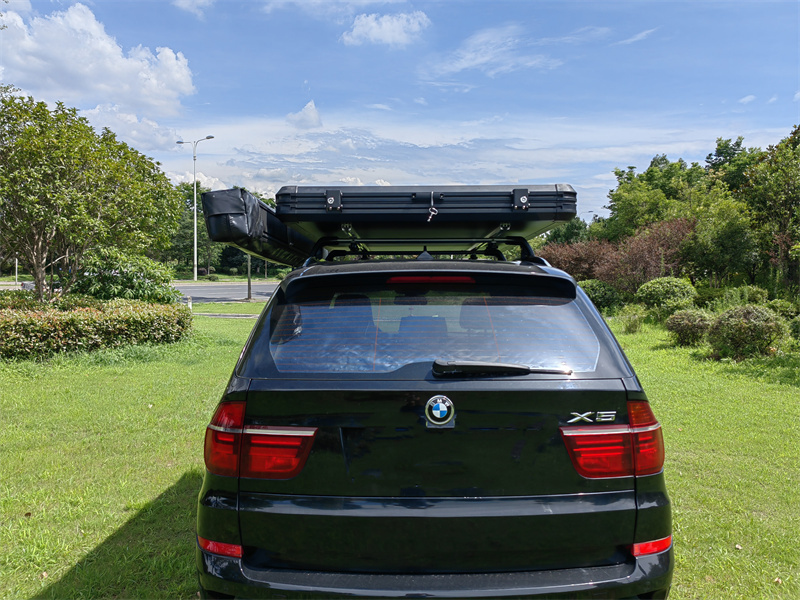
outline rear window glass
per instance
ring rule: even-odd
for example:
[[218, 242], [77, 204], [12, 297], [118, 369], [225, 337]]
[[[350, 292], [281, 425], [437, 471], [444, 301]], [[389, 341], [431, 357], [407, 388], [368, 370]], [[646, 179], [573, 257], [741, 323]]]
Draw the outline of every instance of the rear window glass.
[[252, 363], [267, 354], [279, 373], [389, 373], [411, 363], [431, 363], [436, 359], [517, 363], [544, 369], [567, 369], [578, 372], [595, 371], [601, 344], [574, 299], [516, 293], [513, 287], [477, 295], [474, 290], [445, 289], [421, 290], [418, 285], [401, 288], [340, 292], [315, 289], [313, 295], [274, 304], [269, 320], [269, 335], [264, 327], [245, 361]]

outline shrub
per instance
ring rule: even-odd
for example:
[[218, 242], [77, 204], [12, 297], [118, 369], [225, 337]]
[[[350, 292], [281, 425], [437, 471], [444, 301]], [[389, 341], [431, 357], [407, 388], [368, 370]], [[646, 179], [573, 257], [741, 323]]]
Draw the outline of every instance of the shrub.
[[598, 309], [604, 310], [616, 308], [621, 304], [622, 300], [620, 295], [614, 287], [607, 283], [594, 279], [590, 279], [578, 283]]
[[712, 347], [716, 356], [722, 358], [730, 357], [737, 360], [752, 356], [769, 354], [772, 346], [787, 334], [788, 328], [784, 319], [768, 308], [751, 304], [732, 308], [718, 316], [710, 328], [708, 334], [708, 340]]
[[121, 298], [168, 304], [177, 302], [181, 296], [180, 292], [169, 285], [172, 275], [171, 269], [144, 256], [126, 256], [115, 250], [107, 249], [90, 258], [86, 264], [86, 271], [76, 281], [73, 287], [73, 291], [106, 300], [114, 298]]
[[201, 267], [197, 269], [198, 278], [200, 276], [206, 276], [208, 273], [207, 269], [202, 267]]
[[798, 309], [797, 305], [787, 300], [781, 299], [775, 299], [768, 302], [765, 306], [782, 317], [787, 320], [791, 320], [798, 316]]
[[0, 310], [4, 309], [17, 310], [27, 310], [29, 311], [36, 310], [42, 306], [38, 301], [35, 292], [22, 290], [0, 290]]
[[58, 310], [52, 307], [36, 310], [0, 310], [0, 357], [4, 359], [16, 358], [20, 359], [39, 358], [59, 353], [121, 346], [127, 344], [156, 343], [166, 343], [178, 341], [191, 331], [192, 321], [191, 311], [186, 306], [178, 304], [161, 305], [129, 300], [116, 299], [103, 304], [102, 308], [80, 307], [70, 310]]
[[744, 286], [722, 288], [715, 294], [713, 298], [709, 298], [705, 305], [710, 310], [716, 312], [721, 312], [737, 306], [766, 304], [768, 295], [766, 290], [757, 286], [743, 285]]
[[217, 275], [213, 274], [209, 275], [208, 275], [207, 279], [210, 281], [211, 281], [215, 282], [219, 280], [219, 278]]
[[713, 288], [707, 285], [703, 285], [696, 288], [697, 295], [695, 296], [694, 301], [695, 305], [700, 308], [710, 308], [721, 300], [725, 290], [724, 288]]
[[597, 278], [613, 283], [622, 292], [633, 293], [648, 281], [667, 276], [674, 277], [680, 275], [684, 269], [681, 260], [681, 246], [694, 230], [694, 222], [686, 218], [655, 223], [640, 229], [633, 235], [618, 244], [615, 260], [606, 262], [598, 268]]
[[641, 304], [628, 304], [621, 309], [617, 315], [617, 317], [621, 322], [625, 333], [631, 334], [636, 333], [640, 330], [646, 316], [646, 310]]
[[673, 340], [677, 345], [686, 346], [697, 345], [703, 340], [711, 324], [712, 319], [707, 312], [696, 309], [684, 309], [676, 312], [669, 317], [666, 322], [666, 328], [670, 333]]
[[598, 271], [602, 266], [616, 261], [616, 248], [608, 241], [591, 240], [570, 244], [562, 243], [546, 245], [538, 250], [537, 254], [545, 259], [552, 265], [569, 273], [578, 280], [604, 279], [598, 276]]
[[793, 318], [789, 323], [789, 330], [792, 337], [797, 340], [800, 340], [800, 316]]
[[234, 267], [232, 267], [228, 269], [229, 273], [231, 276], [235, 276], [238, 275], [238, 268]]
[[657, 318], [663, 319], [675, 312], [691, 306], [696, 295], [696, 290], [688, 280], [671, 277], [662, 277], [644, 283], [637, 291], [635, 296], [636, 300], [652, 310]]
[[767, 302], [768, 296], [767, 290], [757, 286], [749, 285], [745, 285], [734, 289], [738, 291], [743, 305], [750, 304], [763, 304]]

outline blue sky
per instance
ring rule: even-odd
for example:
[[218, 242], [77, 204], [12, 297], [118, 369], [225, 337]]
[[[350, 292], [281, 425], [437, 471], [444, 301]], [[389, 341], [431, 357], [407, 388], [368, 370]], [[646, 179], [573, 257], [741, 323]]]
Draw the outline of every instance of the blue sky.
[[221, 0], [12, 0], [1, 7], [5, 29], [0, 32], [0, 79], [41, 100], [75, 106], [97, 127], [109, 127], [130, 145], [159, 161], [172, 181], [192, 181], [192, 148], [174, 142], [216, 136], [198, 144], [197, 181], [214, 189], [240, 185], [268, 194], [287, 184], [410, 184], [571, 183], [578, 191], [579, 211], [585, 219], [600, 213], [615, 182], [614, 167], [644, 169], [656, 153], [702, 163], [717, 139], [744, 136], [746, 147], [765, 147], [787, 136], [800, 119], [800, 3], [796, 1], [532, 1]]

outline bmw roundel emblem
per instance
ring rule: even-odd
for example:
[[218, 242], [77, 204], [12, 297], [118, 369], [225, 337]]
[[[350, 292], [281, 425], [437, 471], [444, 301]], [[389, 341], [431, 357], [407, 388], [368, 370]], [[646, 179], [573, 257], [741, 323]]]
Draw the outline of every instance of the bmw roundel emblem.
[[427, 419], [431, 424], [439, 426], [445, 425], [451, 421], [455, 414], [454, 406], [451, 400], [445, 396], [441, 395], [436, 395], [428, 400], [425, 409], [425, 415]]

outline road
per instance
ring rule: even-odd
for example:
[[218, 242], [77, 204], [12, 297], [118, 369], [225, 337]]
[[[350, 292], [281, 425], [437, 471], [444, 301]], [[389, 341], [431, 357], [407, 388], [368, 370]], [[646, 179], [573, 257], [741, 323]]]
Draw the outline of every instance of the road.
[[[185, 296], [191, 297], [193, 303], [221, 302], [239, 301], [247, 299], [247, 283], [230, 283], [226, 282], [218, 283], [201, 281], [195, 282], [178, 281], [171, 284]], [[261, 281], [253, 281], [251, 285], [252, 298], [256, 301], [267, 301], [278, 284]]]

